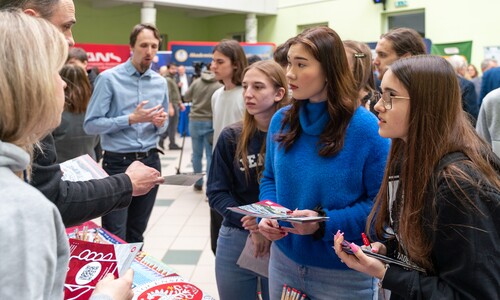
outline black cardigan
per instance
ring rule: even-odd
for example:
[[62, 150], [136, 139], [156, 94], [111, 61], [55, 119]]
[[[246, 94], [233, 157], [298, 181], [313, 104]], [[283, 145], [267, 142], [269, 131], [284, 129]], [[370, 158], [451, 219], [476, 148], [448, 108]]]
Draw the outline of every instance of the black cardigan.
[[84, 222], [104, 215], [113, 210], [126, 207], [130, 204], [132, 197], [132, 184], [130, 178], [125, 174], [118, 174], [102, 179], [78, 182], [62, 181], [62, 172], [59, 165], [55, 163], [57, 157], [53, 138], [50, 134], [41, 141], [43, 152], [36, 150], [33, 158], [31, 184], [39, 190], [52, 202], [57, 206], [66, 227], [77, 225]]

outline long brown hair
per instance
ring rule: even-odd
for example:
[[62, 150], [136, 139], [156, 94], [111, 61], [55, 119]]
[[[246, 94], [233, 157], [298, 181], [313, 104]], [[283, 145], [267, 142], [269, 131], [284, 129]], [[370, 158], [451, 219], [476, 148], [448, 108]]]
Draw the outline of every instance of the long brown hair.
[[[400, 207], [398, 235], [410, 259], [428, 270], [433, 270], [431, 258], [432, 240], [424, 231], [424, 209], [428, 205], [427, 201], [433, 201], [432, 187], [436, 184], [432, 179], [433, 173], [440, 159], [447, 154], [458, 151], [462, 152], [470, 159], [467, 163], [484, 174], [484, 178], [495, 187], [500, 187], [500, 182], [496, 173], [491, 164], [493, 154], [487, 145], [479, 138], [462, 109], [460, 89], [453, 68], [445, 59], [437, 56], [422, 55], [401, 59], [391, 65], [390, 70], [408, 91], [410, 99], [408, 132], [406, 144], [402, 139], [393, 139], [383, 181], [374, 206], [367, 220], [367, 233], [373, 225], [378, 238], [383, 238], [384, 228], [389, 222], [388, 200], [389, 196], [389, 177], [396, 174], [396, 170], [400, 168], [399, 188], [404, 199]], [[444, 169], [442, 174], [450, 185], [456, 183], [457, 179], [464, 180], [478, 187], [478, 182], [451, 164], [450, 166]], [[471, 207], [475, 207], [473, 201], [465, 197], [458, 197]], [[431, 215], [426, 215], [426, 219], [435, 220], [435, 212], [430, 211]], [[430, 224], [433, 230], [435, 224]]]
[[[320, 63], [322, 70], [327, 80], [326, 84], [327, 94], [327, 108], [330, 118], [324, 130], [320, 136], [320, 145], [319, 156], [332, 156], [339, 152], [343, 147], [344, 143], [345, 132], [357, 106], [357, 92], [355, 89], [353, 76], [350, 70], [342, 41], [335, 31], [327, 27], [315, 27], [306, 30], [294, 38], [290, 42], [290, 46], [301, 43]], [[304, 101], [294, 101], [293, 98], [291, 108], [287, 111], [281, 127], [281, 131], [277, 139], [287, 152], [291, 147], [295, 140], [299, 138], [301, 131], [301, 127], [299, 119], [299, 110]], [[289, 130], [285, 131], [285, 129], [289, 124]]]
[[[279, 102], [275, 102], [274, 107], [276, 112], [280, 108], [288, 104], [288, 83], [284, 72], [281, 66], [276, 62], [269, 60], [256, 62], [243, 70], [242, 79], [248, 71], [252, 69], [255, 69], [263, 73], [272, 83], [276, 91], [281, 88], [285, 90], [283, 98]], [[245, 110], [243, 118], [243, 123], [241, 135], [238, 142], [235, 155], [235, 159], [242, 162], [247, 180], [250, 178], [248, 162], [246, 158], [248, 154], [248, 144], [251, 138], [257, 131], [257, 125], [254, 116], [250, 114]], [[260, 159], [263, 159], [266, 151], [265, 139], [259, 153]], [[257, 168], [258, 178], [261, 176], [263, 169], [259, 163]]]
[[81, 67], [75, 65], [71, 65], [67, 64], [61, 69], [60, 74], [62, 79], [66, 82], [67, 86], [65, 90], [65, 110], [76, 114], [85, 113], [90, 99], [92, 91], [89, 79], [85, 70]]

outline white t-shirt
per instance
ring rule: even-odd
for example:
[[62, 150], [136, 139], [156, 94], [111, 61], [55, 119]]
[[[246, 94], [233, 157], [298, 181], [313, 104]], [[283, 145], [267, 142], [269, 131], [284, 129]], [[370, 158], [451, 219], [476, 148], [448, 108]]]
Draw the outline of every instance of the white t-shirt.
[[179, 75], [179, 81], [182, 83], [181, 88], [181, 96], [184, 96], [187, 91], [189, 86], [188, 79], [186, 74], [182, 75]]
[[243, 118], [243, 114], [245, 110], [243, 95], [243, 89], [241, 86], [237, 86], [230, 90], [225, 90], [224, 86], [215, 91], [212, 97], [213, 126], [214, 130], [213, 145], [214, 149], [218, 139], [218, 138], [223, 128], [231, 124], [241, 121]]

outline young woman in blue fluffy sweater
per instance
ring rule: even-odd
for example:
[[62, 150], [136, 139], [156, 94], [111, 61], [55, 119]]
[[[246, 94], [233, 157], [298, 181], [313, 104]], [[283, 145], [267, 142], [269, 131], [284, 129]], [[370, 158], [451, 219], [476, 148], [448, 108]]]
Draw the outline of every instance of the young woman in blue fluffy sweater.
[[311, 299], [372, 299], [377, 293], [376, 280], [369, 276], [349, 270], [340, 260], [332, 249], [334, 232], [341, 228], [352, 241], [361, 242], [361, 234], [365, 228], [365, 222], [381, 184], [390, 142], [378, 135], [377, 120], [373, 114], [357, 104], [357, 93], [341, 39], [331, 28], [317, 27], [304, 32], [293, 39], [289, 50], [287, 75], [294, 100], [292, 105], [280, 110], [274, 115], [268, 131], [265, 167], [260, 187], [260, 200], [269, 199], [291, 209], [297, 209], [293, 215], [308, 216], [327, 215], [330, 221], [319, 223], [279, 223], [274, 220], [262, 219], [259, 224], [259, 231], [272, 241], [269, 271], [270, 299], [280, 299], [283, 284], [299, 289]]

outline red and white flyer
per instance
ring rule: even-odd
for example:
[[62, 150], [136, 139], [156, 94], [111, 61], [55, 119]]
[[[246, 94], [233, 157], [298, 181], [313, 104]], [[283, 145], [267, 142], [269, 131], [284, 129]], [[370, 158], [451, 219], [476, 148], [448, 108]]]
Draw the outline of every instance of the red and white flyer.
[[65, 283], [65, 299], [71, 300], [76, 299], [89, 299], [97, 283], [108, 274], [112, 274], [116, 278], [122, 275], [130, 266], [140, 248], [142, 243], [128, 244], [110, 244], [96, 243], [75, 239], [69, 239], [70, 247], [70, 257], [67, 275]]

